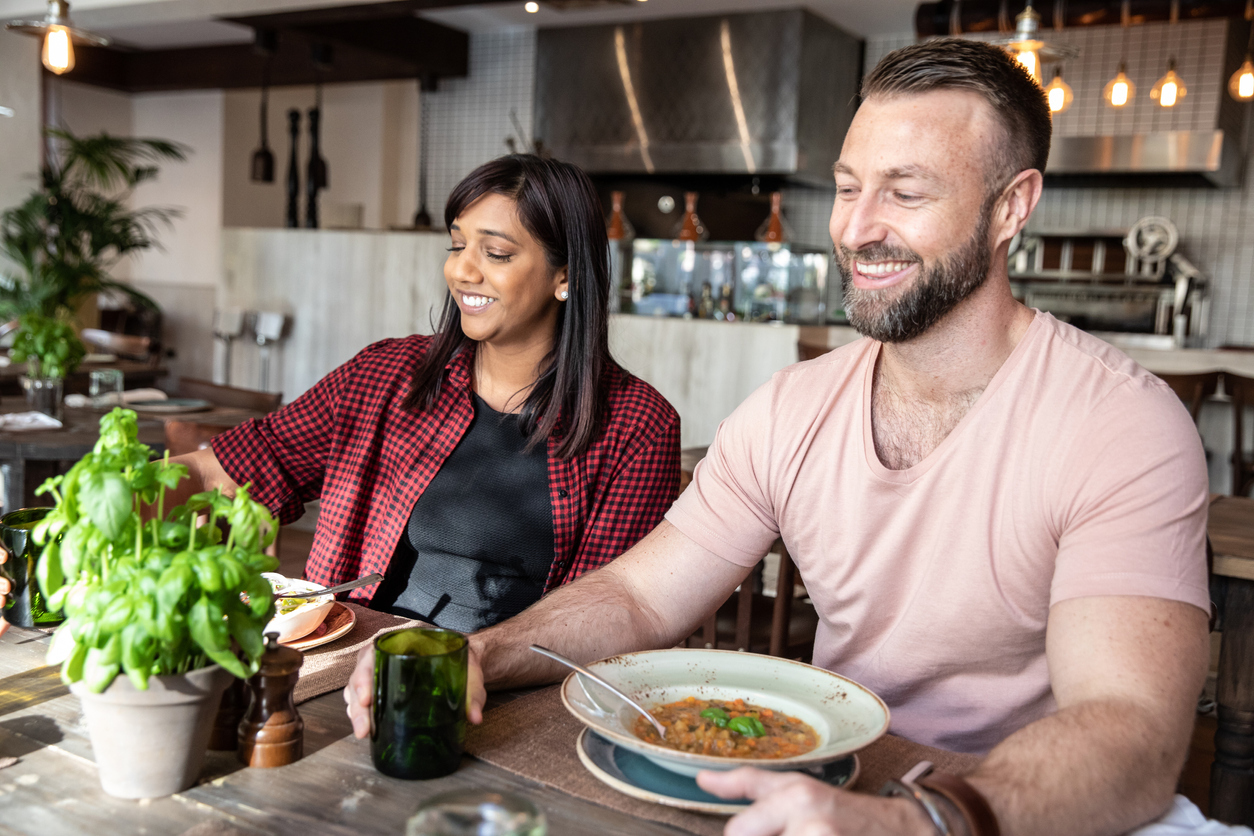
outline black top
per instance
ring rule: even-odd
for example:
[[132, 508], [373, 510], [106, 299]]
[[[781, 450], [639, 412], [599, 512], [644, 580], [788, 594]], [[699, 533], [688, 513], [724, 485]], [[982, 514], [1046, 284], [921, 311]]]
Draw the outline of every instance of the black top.
[[527, 440], [520, 429], [518, 416], [496, 412], [475, 394], [475, 415], [470, 427], [416, 503], [381, 584], [372, 601], [371, 608], [426, 621], [445, 628], [468, 632], [490, 626], [522, 611], [541, 597], [554, 556], [553, 514], [548, 484], [547, 446], [541, 442], [531, 453], [523, 453]]

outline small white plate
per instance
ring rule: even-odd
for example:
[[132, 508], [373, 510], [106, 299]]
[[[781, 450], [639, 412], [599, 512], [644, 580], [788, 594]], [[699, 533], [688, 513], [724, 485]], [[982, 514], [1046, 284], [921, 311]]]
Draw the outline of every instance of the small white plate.
[[[576, 743], [577, 754], [584, 765], [596, 778], [617, 791], [642, 800], [692, 811], [733, 816], [750, 805], [749, 800], [725, 800], [704, 791], [696, 783], [695, 779], [661, 768], [643, 756], [615, 744], [585, 728], [581, 732]], [[825, 764], [820, 774], [810, 773], [834, 787], [850, 788], [856, 781], [861, 768], [856, 754]]]

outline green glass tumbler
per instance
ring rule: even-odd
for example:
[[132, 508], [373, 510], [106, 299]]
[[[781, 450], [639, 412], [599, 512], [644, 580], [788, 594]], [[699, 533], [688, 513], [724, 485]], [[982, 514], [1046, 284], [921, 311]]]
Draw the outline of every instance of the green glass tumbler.
[[10, 581], [11, 592], [0, 605], [0, 612], [7, 621], [17, 626], [32, 627], [59, 623], [62, 619], [61, 614], [47, 611], [35, 577], [36, 562], [43, 549], [34, 543], [31, 535], [33, 527], [54, 509], [47, 506], [15, 510], [0, 516], [0, 546], [7, 552], [6, 561], [0, 564], [0, 574]]
[[438, 629], [411, 628], [385, 634], [375, 641], [374, 689], [372, 710], [371, 753], [375, 768], [385, 775], [405, 779], [428, 779], [448, 775], [456, 770], [462, 757], [466, 726], [468, 657], [468, 640], [461, 633]]

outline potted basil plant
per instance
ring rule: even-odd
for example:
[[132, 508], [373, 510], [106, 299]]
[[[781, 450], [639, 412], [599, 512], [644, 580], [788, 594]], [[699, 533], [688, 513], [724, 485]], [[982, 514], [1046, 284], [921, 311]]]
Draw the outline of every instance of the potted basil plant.
[[87, 353], [71, 322], [33, 312], [21, 315], [9, 356], [13, 362], [27, 362], [27, 373], [21, 379], [29, 408], [60, 419], [62, 415], [64, 378], [76, 369]]
[[[118, 407], [101, 418], [99, 443], [64, 475], [47, 480], [38, 490], [52, 494], [56, 506], [32, 531], [33, 539], [44, 546], [35, 571], [50, 610], [62, 610], [66, 618], [53, 635], [47, 661], [60, 665], [62, 678], [81, 699], [104, 791], [122, 798], [149, 798], [172, 794], [193, 785], [198, 776], [220, 697], [232, 678], [255, 674], [264, 647], [262, 631], [274, 612], [274, 598], [263, 572], [277, 569], [277, 559], [262, 553], [278, 531], [274, 518], [241, 487], [232, 499], [215, 490], [194, 495], [186, 504], [166, 510], [164, 494], [188, 474], [184, 466], [152, 458], [152, 449], [139, 442], [136, 413]], [[218, 520], [229, 522], [230, 534], [224, 542]], [[145, 505], [156, 510], [150, 520], [140, 513]], [[208, 525], [196, 525], [200, 514], [208, 514]]]

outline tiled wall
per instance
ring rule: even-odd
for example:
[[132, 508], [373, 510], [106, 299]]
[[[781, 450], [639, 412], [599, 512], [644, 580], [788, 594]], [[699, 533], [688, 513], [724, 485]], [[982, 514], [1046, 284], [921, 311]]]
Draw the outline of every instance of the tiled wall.
[[[1065, 68], [1064, 76], [1076, 94], [1072, 109], [1057, 117], [1055, 129], [1061, 136], [1192, 128], [1209, 122], [1226, 92], [1226, 76], [1220, 62], [1227, 21], [1212, 21], [1134, 26], [1125, 33], [1117, 26], [1065, 30], [1057, 39], [1081, 47], [1081, 56]], [[1248, 234], [1254, 219], [1254, 179], [1248, 166], [1242, 185], [1238, 189], [1144, 187], [1132, 188], [1084, 188], [1049, 184], [1031, 223], [1032, 229], [1121, 229], [1148, 215], [1166, 215], [1180, 227], [1182, 252], [1212, 281], [1214, 302], [1208, 346], [1254, 343], [1254, 238]], [[431, 167], [430, 206], [437, 215], [451, 187], [477, 164], [507, 151], [503, 138], [517, 133], [508, 115], [513, 108], [525, 131], [530, 131], [535, 48], [534, 31], [516, 31], [474, 35], [471, 40], [471, 73], [468, 79], [445, 82], [431, 100]], [[798, 186], [785, 189], [784, 209], [800, 243], [822, 247], [832, 245], [827, 230], [834, 192], [829, 189]], [[1167, 112], [1150, 102], [1149, 90], [1164, 70], [1155, 59], [1169, 49], [1175, 53], [1189, 92], [1178, 108]], [[1121, 54], [1127, 55], [1128, 71], [1138, 89], [1135, 100], [1121, 112], [1110, 111], [1100, 101], [1101, 89], [1113, 74]], [[865, 66], [871, 67], [890, 50], [915, 42], [912, 33], [869, 39]], [[1254, 132], [1246, 126], [1239, 135], [1246, 160], [1254, 156]]]
[[429, 150], [428, 208], [437, 227], [442, 226], [443, 207], [452, 188], [478, 165], [509, 152], [506, 137], [518, 138], [518, 131], [510, 115], [514, 113], [529, 143], [531, 134], [536, 35], [534, 28], [475, 34], [471, 37], [468, 78], [442, 81], [437, 92], [428, 94]]

